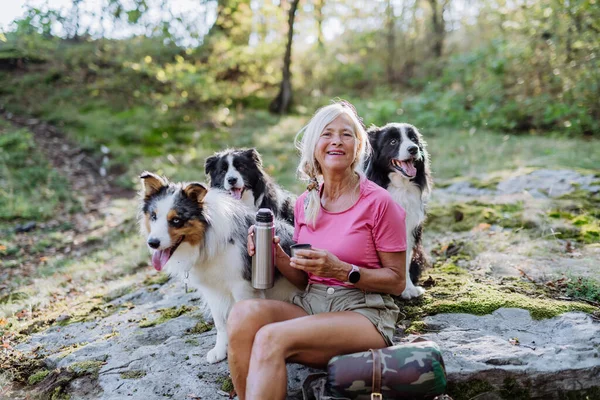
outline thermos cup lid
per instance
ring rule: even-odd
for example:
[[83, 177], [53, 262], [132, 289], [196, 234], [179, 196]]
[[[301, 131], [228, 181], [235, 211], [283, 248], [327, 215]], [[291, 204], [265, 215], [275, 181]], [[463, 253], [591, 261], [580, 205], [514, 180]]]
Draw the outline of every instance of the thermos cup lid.
[[259, 222], [273, 222], [274, 217], [273, 213], [270, 209], [266, 208], [263, 208], [259, 209], [256, 215], [256, 221]]

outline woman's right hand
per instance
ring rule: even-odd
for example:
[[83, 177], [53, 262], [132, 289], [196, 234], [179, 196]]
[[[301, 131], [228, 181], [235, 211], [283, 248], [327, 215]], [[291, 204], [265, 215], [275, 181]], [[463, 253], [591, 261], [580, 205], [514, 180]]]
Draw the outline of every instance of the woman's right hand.
[[[253, 256], [255, 253], [254, 232], [255, 226], [251, 225], [248, 230], [247, 243], [247, 251], [249, 256]], [[276, 246], [276, 252], [275, 254], [276, 260], [275, 264], [277, 265], [277, 261], [282, 259], [289, 259], [289, 255], [287, 255], [283, 249], [280, 244], [280, 239], [277, 235], [273, 237], [273, 242]]]

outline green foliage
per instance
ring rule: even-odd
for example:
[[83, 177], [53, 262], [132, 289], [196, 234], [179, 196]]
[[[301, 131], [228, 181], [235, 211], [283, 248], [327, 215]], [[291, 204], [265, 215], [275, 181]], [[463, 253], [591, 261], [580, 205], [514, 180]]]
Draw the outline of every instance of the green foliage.
[[565, 292], [567, 296], [581, 299], [585, 299], [590, 300], [596, 302], [600, 302], [600, 282], [591, 278], [580, 277], [576, 278], [571, 278], [566, 284]]
[[[0, 220], [28, 219], [45, 220], [51, 218], [58, 212], [70, 212], [77, 209], [77, 205], [71, 194], [68, 182], [50, 167], [49, 163], [36, 148], [32, 135], [28, 130], [11, 128], [7, 123], [1, 123], [0, 128]], [[30, 199], [36, 199], [33, 203]]]
[[46, 369], [42, 369], [30, 376], [29, 376], [28, 380], [28, 384], [30, 385], [34, 385], [44, 380], [50, 373], [50, 371]]

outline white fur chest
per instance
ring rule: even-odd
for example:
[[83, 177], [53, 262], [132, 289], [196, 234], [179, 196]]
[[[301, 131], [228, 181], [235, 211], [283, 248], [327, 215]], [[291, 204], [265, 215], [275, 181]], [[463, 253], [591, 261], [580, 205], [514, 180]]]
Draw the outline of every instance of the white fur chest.
[[[390, 175], [391, 181], [387, 189], [394, 201], [395, 201], [402, 206], [406, 213], [406, 225], [408, 233], [413, 231], [416, 227], [424, 222], [425, 218], [425, 205], [420, 190], [416, 185], [392, 172]], [[408, 236], [409, 240], [413, 237], [409, 234]]]

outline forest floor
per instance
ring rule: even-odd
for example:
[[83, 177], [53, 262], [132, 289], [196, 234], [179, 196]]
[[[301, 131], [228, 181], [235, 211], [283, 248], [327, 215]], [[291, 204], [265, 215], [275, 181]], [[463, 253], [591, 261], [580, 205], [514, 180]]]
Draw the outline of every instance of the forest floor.
[[[207, 366], [204, 357], [214, 341], [214, 332], [197, 293], [184, 293], [182, 285], [151, 269], [143, 238], [137, 233], [136, 216], [138, 205], [134, 190], [122, 185], [102, 167], [107, 163], [81, 149], [75, 141], [56, 127], [36, 119], [17, 117], [5, 111], [0, 122], [0, 139], [5, 146], [0, 158], [4, 193], [0, 221], [0, 395], [9, 398], [121, 398], [126, 395], [135, 398], [216, 398], [232, 391], [225, 362]], [[446, 131], [423, 135], [428, 139], [436, 183], [424, 236], [432, 267], [423, 273], [422, 282], [428, 292], [420, 299], [400, 304], [404, 312], [398, 323], [398, 337], [429, 332], [426, 317], [446, 313], [485, 315], [506, 307], [528, 310], [534, 319], [543, 320], [573, 311], [583, 312], [596, 322], [600, 317], [600, 171], [590, 168], [600, 151], [599, 143], [577, 139], [560, 141], [542, 137], [517, 137], [481, 132], [475, 141], [472, 131]], [[269, 141], [291, 140], [303, 120], [293, 117], [280, 120], [252, 140], [259, 149]], [[267, 158], [268, 169], [288, 183], [293, 172], [277, 163], [292, 164], [294, 157]], [[290, 378], [292, 386], [298, 387], [301, 373]], [[203, 180], [203, 170], [197, 169], [198, 180]], [[26, 218], [13, 218], [17, 211]]]

